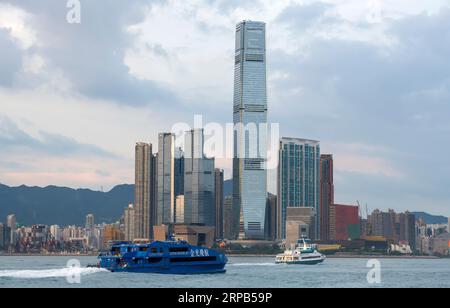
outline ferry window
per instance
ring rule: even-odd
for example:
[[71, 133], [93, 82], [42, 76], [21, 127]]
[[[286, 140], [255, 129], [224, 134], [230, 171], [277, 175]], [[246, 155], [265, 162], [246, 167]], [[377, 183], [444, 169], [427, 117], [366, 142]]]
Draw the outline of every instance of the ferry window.
[[162, 258], [148, 258], [147, 261], [148, 259], [148, 263], [152, 263], [152, 264], [161, 262], [162, 260]]
[[158, 253], [158, 249], [156, 247], [152, 247], [154, 248], [151, 248], [151, 253]]
[[189, 248], [187, 247], [173, 247], [169, 249], [169, 252], [188, 252], [189, 250]]
[[139, 247], [139, 251], [144, 252], [146, 252], [148, 249], [148, 247]]
[[198, 245], [201, 246], [205, 246], [206, 244], [206, 234], [202, 233], [199, 233], [198, 236]]
[[202, 262], [209, 261], [215, 261], [218, 259], [214, 256], [209, 256], [211, 257], [199, 257], [181, 258], [172, 258], [171, 257], [170, 262], [174, 263], [181, 262], [195, 262], [204, 261]]

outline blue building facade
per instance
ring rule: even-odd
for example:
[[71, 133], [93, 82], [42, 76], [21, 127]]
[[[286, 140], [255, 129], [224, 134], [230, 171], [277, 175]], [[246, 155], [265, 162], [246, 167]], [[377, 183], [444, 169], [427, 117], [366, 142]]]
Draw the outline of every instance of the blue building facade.
[[282, 138], [280, 142], [279, 154], [278, 187], [278, 231], [277, 237], [280, 239], [286, 239], [286, 215], [288, 207], [310, 207], [314, 209], [315, 215], [314, 238], [320, 239], [320, 144], [318, 141], [295, 138]]

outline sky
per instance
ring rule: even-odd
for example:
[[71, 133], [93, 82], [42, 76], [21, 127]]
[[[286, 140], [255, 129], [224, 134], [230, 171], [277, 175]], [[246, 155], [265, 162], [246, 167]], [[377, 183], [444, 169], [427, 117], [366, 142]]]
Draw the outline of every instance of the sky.
[[[322, 153], [333, 153], [335, 161], [335, 203], [368, 205], [369, 211], [374, 209], [419, 210], [450, 216], [450, 165], [447, 155], [450, 149], [450, 0], [336, 0], [318, 1], [284, 0], [273, 1], [227, 0], [131, 0], [81, 1], [81, 24], [67, 23], [67, 0], [0, 0], [0, 183], [12, 186], [22, 185], [37, 186], [53, 185], [108, 190], [118, 184], [134, 182], [134, 144], [139, 141], [152, 142], [156, 148], [158, 132], [170, 131], [177, 122], [193, 123], [195, 115], [202, 115], [205, 122], [232, 123], [232, 109], [235, 24], [245, 19], [267, 22], [267, 52], [269, 121], [280, 124], [281, 136], [321, 140]], [[219, 159], [215, 165], [225, 169], [227, 178], [231, 177], [231, 161]], [[272, 169], [269, 173], [269, 190], [275, 192], [276, 173]]]

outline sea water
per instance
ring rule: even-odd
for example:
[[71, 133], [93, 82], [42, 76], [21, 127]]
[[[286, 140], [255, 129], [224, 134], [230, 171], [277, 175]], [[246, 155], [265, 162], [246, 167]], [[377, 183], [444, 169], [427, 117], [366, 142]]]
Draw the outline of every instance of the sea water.
[[[121, 273], [111, 273], [105, 270], [94, 268], [86, 268], [85, 265], [98, 263], [95, 257], [6, 257], [0, 257], [0, 287], [23, 287], [27, 288], [46, 287], [52, 288], [67, 287], [93, 288], [98, 287], [125, 288], [141, 287], [150, 288], [212, 288], [216, 287], [225, 288], [321, 288], [326, 287], [339, 288], [346, 287], [355, 288], [378, 287], [450, 287], [450, 259], [379, 259], [379, 283], [369, 283], [368, 275], [373, 269], [367, 259], [327, 259], [323, 264], [314, 266], [298, 265], [275, 264], [273, 258], [261, 257], [230, 257], [226, 274], [177, 276], [171, 275]], [[82, 267], [77, 269], [67, 267], [68, 261], [77, 259]], [[76, 275], [80, 279], [73, 279]]]

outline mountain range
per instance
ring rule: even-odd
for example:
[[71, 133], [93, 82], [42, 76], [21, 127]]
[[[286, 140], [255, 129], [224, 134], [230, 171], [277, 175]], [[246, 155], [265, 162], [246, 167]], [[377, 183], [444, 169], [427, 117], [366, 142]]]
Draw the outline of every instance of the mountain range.
[[[97, 223], [109, 223], [117, 221], [121, 216], [125, 207], [129, 204], [134, 202], [134, 185], [128, 184], [118, 185], [108, 192], [93, 191], [88, 189], [73, 189], [65, 187], [49, 186], [44, 188], [23, 186], [15, 187], [11, 187], [0, 184], [0, 222], [5, 221], [8, 214], [15, 214], [19, 223], [23, 225], [42, 224], [50, 225], [55, 224], [62, 226], [71, 225], [75, 225], [84, 226], [86, 215], [90, 213], [94, 214]], [[448, 222], [448, 218], [443, 216], [437, 216], [422, 212], [413, 212], [417, 219], [421, 218], [428, 224], [443, 224]], [[224, 196], [228, 196], [232, 195], [232, 180], [227, 180], [224, 184]]]
[[[118, 185], [108, 192], [103, 192], [86, 189], [73, 189], [65, 187], [49, 186], [44, 188], [23, 186], [15, 187], [11, 187], [0, 184], [0, 222], [4, 222], [8, 214], [15, 214], [19, 224], [23, 225], [42, 224], [51, 225], [56, 224], [61, 226], [74, 225], [84, 226], [86, 215], [90, 213], [94, 214], [96, 223], [111, 223], [117, 221], [121, 216], [125, 207], [129, 204], [134, 202], [134, 185], [128, 184]], [[224, 182], [224, 196], [232, 195], [232, 181], [229, 180]]]
[[423, 212], [412, 212], [412, 214], [414, 214], [417, 220], [419, 219], [423, 219], [426, 224], [447, 224], [449, 218], [442, 216], [431, 215], [427, 213]]

